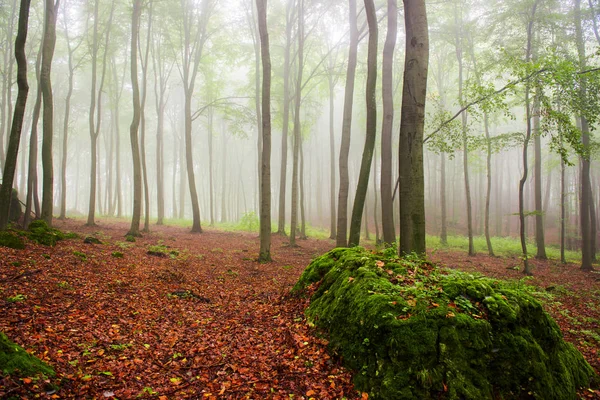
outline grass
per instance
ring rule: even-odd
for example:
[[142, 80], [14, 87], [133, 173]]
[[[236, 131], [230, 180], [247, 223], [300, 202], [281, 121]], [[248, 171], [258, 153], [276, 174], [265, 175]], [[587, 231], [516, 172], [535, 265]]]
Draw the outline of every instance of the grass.
[[[516, 238], [508, 237], [492, 237], [491, 240], [493, 250], [496, 256], [507, 257], [520, 257], [522, 254], [520, 240]], [[468, 252], [468, 237], [464, 236], [448, 236], [448, 244], [445, 246], [441, 244], [439, 236], [434, 236], [428, 235], [426, 239], [428, 248], [433, 251], [446, 249], [447, 250], [458, 250]], [[486, 241], [484, 236], [475, 236], [474, 241], [475, 252], [487, 254], [487, 248]], [[553, 245], [546, 245], [546, 253], [549, 259], [560, 260], [560, 248]], [[581, 252], [566, 250], [565, 255], [567, 262], [577, 263], [581, 261]], [[537, 249], [534, 242], [527, 243], [529, 256], [535, 256]]]

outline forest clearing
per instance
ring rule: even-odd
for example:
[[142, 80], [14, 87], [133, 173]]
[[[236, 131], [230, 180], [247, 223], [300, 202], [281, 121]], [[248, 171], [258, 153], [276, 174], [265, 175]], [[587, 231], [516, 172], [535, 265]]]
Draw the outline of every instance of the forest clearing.
[[[0, 247], [0, 294], [3, 312], [0, 327], [10, 338], [55, 368], [57, 375], [44, 381], [31, 377], [6, 377], [1, 380], [0, 397], [49, 398], [305, 398], [335, 399], [362, 397], [353, 387], [351, 373], [342, 367], [339, 358], [328, 354], [326, 340], [309, 327], [304, 315], [307, 299], [290, 296], [289, 291], [310, 261], [334, 247], [334, 241], [327, 239], [301, 239], [299, 248], [288, 247], [286, 238], [273, 235], [273, 263], [257, 263], [257, 233], [209, 229], [200, 235], [190, 233], [186, 227], [154, 226], [152, 232], [129, 243], [125, 238], [127, 223], [100, 219], [98, 227], [85, 227], [82, 220], [69, 220], [55, 223], [60, 230], [77, 232], [81, 237], [59, 241], [54, 248], [28, 242], [25, 251]], [[514, 280], [538, 287], [546, 310], [557, 320], [566, 339], [579, 349], [596, 372], [600, 371], [600, 275], [581, 272], [576, 264], [562, 265], [555, 260], [535, 261], [535, 276], [525, 279], [513, 266], [520, 264], [517, 258], [493, 258], [486, 255], [468, 256], [465, 252], [440, 250], [429, 254], [431, 260], [443, 266]], [[581, 393], [586, 398], [600, 398], [598, 390], [587, 389]], [[100, 244], [83, 243], [90, 236], [100, 239]]]

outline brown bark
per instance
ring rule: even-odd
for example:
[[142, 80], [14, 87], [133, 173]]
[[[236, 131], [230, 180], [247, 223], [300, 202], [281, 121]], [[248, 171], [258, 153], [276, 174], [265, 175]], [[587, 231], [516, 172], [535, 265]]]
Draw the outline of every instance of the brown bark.
[[406, 47], [404, 70], [399, 149], [399, 171], [400, 181], [399, 185], [400, 203], [400, 234], [399, 255], [412, 253], [425, 254], [425, 238], [424, 180], [423, 171], [423, 139], [429, 53], [429, 44], [426, 6], [424, 0], [404, 0], [404, 7]]
[[382, 86], [383, 108], [383, 116], [381, 142], [381, 209], [383, 241], [386, 245], [392, 245], [396, 242], [393, 212], [392, 189], [392, 133], [394, 113], [393, 96], [393, 63], [397, 32], [397, 0], [388, 0], [387, 3], [388, 28], [383, 51], [382, 68]]
[[27, 64], [25, 51], [25, 47], [27, 36], [30, 5], [30, 0], [21, 0], [20, 6], [17, 35], [15, 42], [15, 56], [17, 64], [17, 78], [18, 92], [5, 160], [2, 176], [3, 183], [0, 187], [0, 230], [6, 229], [9, 217], [12, 191], [20, 141], [29, 87], [27, 80]]

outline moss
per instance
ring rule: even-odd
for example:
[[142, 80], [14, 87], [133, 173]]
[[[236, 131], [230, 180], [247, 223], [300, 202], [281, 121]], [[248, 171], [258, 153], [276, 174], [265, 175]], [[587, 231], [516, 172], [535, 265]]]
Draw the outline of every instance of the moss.
[[25, 245], [23, 239], [14, 233], [7, 231], [0, 231], [0, 246], [6, 247], [14, 249], [24, 249]]
[[28, 353], [21, 347], [10, 341], [4, 333], [0, 332], [0, 371], [4, 374], [14, 374], [20, 376], [33, 376], [39, 374], [51, 376], [55, 375], [54, 370], [36, 357]]
[[29, 239], [39, 244], [50, 246], [55, 246], [58, 241], [65, 239], [65, 235], [61, 231], [57, 229], [50, 228], [44, 220], [33, 220], [29, 226], [27, 235]]
[[342, 356], [346, 365], [356, 371], [355, 382], [357, 389], [369, 392], [374, 399], [427, 399], [431, 398], [476, 399], [514, 398], [522, 396], [544, 399], [574, 399], [578, 388], [588, 386], [596, 374], [574, 347], [563, 340], [558, 326], [526, 290], [510, 283], [458, 272], [441, 271], [429, 263], [411, 257], [403, 259], [354, 247], [350, 249], [336, 249], [314, 260], [292, 290], [312, 294], [310, 306], [305, 312], [313, 323], [328, 333], [331, 349]]

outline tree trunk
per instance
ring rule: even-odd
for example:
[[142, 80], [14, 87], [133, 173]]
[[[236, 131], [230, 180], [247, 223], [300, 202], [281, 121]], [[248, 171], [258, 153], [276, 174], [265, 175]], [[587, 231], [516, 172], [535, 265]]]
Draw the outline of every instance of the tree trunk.
[[393, 63], [397, 32], [397, 4], [396, 0], [387, 0], [387, 6], [388, 28], [383, 51], [382, 68], [382, 86], [383, 108], [383, 116], [381, 142], [381, 210], [382, 221], [383, 241], [386, 245], [392, 245], [396, 242], [394, 223], [392, 195], [392, 133], [394, 112], [392, 83], [393, 81]]
[[[98, 32], [99, 6], [100, 0], [95, 0], [94, 11], [94, 23], [92, 40], [91, 59], [92, 66], [91, 89], [91, 95], [89, 112], [88, 117], [89, 130], [91, 143], [91, 158], [90, 181], [90, 190], [87, 226], [95, 226], [95, 221], [97, 174], [97, 141], [95, 117], [96, 109], [97, 61], [98, 47]], [[100, 119], [100, 114], [97, 118]]]
[[[587, 120], [584, 115], [580, 116], [581, 124], [581, 140], [585, 154], [581, 156], [580, 211], [581, 238], [582, 244], [582, 257], [581, 268], [584, 272], [593, 270], [592, 263], [593, 258], [592, 249], [592, 233], [591, 218], [595, 217], [592, 213], [592, 194], [590, 178], [590, 152], [589, 154], [590, 142], [589, 125]], [[576, 40], [579, 62], [579, 68], [584, 70], [586, 66], [585, 44], [583, 38], [581, 18], [580, 0], [574, 0], [574, 12]], [[583, 75], [580, 90], [580, 98], [585, 99], [587, 90], [585, 77]]]
[[146, 158], [146, 124], [145, 111], [147, 95], [147, 81], [151, 35], [152, 23], [152, 2], [150, 2], [148, 8], [148, 14], [146, 46], [143, 57], [141, 58], [142, 70], [142, 91], [140, 117], [141, 122], [140, 139], [140, 149], [142, 174], [144, 193], [144, 225], [143, 232], [150, 232], [150, 224], [149, 220], [150, 216], [150, 202], [148, 176]]
[[35, 64], [37, 88], [36, 99], [33, 111], [29, 147], [28, 173], [27, 188], [26, 208], [24, 220], [24, 227], [28, 226], [31, 219], [32, 203], [35, 211], [35, 217], [39, 219], [40, 211], [38, 189], [37, 164], [38, 164], [38, 126], [41, 109], [42, 99], [42, 93], [40, 84], [41, 66], [41, 59], [43, 44], [42, 38]]
[[446, 180], [446, 157], [445, 152], [441, 152], [440, 157], [441, 157], [440, 190], [441, 219], [441, 224], [440, 241], [442, 245], [447, 246], [447, 219]]
[[300, 110], [302, 98], [301, 94], [303, 70], [304, 54], [304, 0], [298, 0], [298, 27], [297, 36], [298, 40], [297, 59], [297, 74], [295, 100], [294, 125], [293, 132], [294, 139], [293, 144], [292, 186], [290, 238], [290, 246], [296, 246], [296, 234], [298, 215], [298, 204], [299, 190], [298, 186], [299, 152], [301, 144], [301, 131]]
[[45, 5], [45, 18], [44, 41], [42, 56], [42, 65], [40, 79], [43, 101], [43, 137], [42, 148], [43, 186], [41, 214], [41, 218], [50, 226], [52, 226], [53, 214], [53, 192], [54, 188], [53, 165], [53, 157], [52, 153], [53, 145], [53, 97], [51, 81], [51, 69], [55, 46], [56, 38], [56, 15], [59, 5], [59, 0], [55, 4], [53, 0], [46, 0]]
[[286, 41], [284, 57], [283, 74], [283, 85], [284, 89], [283, 100], [282, 133], [281, 152], [280, 184], [279, 189], [279, 194], [278, 227], [277, 233], [281, 235], [285, 235], [285, 220], [287, 173], [288, 133], [289, 129], [290, 95], [290, 58], [292, 39], [294, 0], [288, 0], [286, 8]]
[[14, 58], [12, 57], [13, 53], [12, 41], [16, 11], [17, 0], [13, 0], [11, 10], [8, 14], [9, 19], [8, 24], [6, 45], [7, 44], [4, 55], [4, 71], [6, 71], [6, 75], [4, 76], [2, 90], [2, 104], [0, 116], [0, 170], [3, 171], [5, 167], [6, 158], [5, 149], [5, 130], [8, 134], [9, 125], [12, 133], [11, 118], [12, 116], [12, 96], [13, 74]]
[[368, 59], [367, 63], [368, 69], [367, 73], [366, 94], [367, 117], [365, 142], [358, 182], [353, 206], [348, 246], [358, 246], [360, 239], [361, 222], [366, 200], [369, 182], [370, 170], [372, 163], [375, 144], [377, 125], [377, 105], [375, 96], [377, 76], [377, 48], [378, 32], [376, 12], [373, 0], [365, 0], [365, 7], [369, 30]]
[[357, 60], [358, 36], [356, 4], [356, 0], [349, 0], [349, 9], [350, 41], [344, 100], [342, 134], [339, 158], [339, 167], [340, 183], [338, 195], [338, 205], [337, 226], [336, 247], [347, 247], [347, 223], [349, 184], [348, 162], [350, 146], [354, 89]]
[[142, 186], [141, 165], [139, 145], [138, 131], [140, 123], [140, 95], [138, 79], [138, 50], [139, 24], [142, 4], [140, 0], [134, 0], [132, 14], [130, 54], [131, 78], [133, 93], [133, 116], [130, 128], [130, 139], [132, 152], [133, 170], [133, 208], [131, 224], [128, 235], [140, 236], [141, 202], [142, 204]]
[[335, 137], [334, 122], [335, 92], [334, 94], [335, 85], [331, 72], [328, 76], [329, 92], [329, 121], [330, 167], [330, 234], [329, 239], [336, 239], [337, 234], [336, 225], [336, 205], [335, 196], [336, 188], [335, 165]]
[[21, 0], [19, 15], [17, 36], [15, 42], [15, 56], [17, 63], [17, 78], [18, 92], [10, 134], [8, 146], [2, 176], [2, 184], [0, 187], [0, 230], [6, 229], [10, 213], [10, 208], [15, 171], [17, 163], [18, 152], [26, 105], [29, 87], [27, 80], [27, 65], [25, 47], [27, 36], [30, 5], [30, 0]]
[[534, 148], [535, 159], [534, 166], [534, 179], [535, 216], [535, 238], [537, 249], [536, 258], [545, 260], [547, 258], [545, 246], [544, 223], [544, 219], [542, 199], [542, 169], [541, 142], [540, 119], [540, 104], [539, 95], [534, 99], [533, 120]]
[[404, 5], [406, 48], [404, 70], [399, 149], [399, 160], [400, 228], [400, 235], [399, 254], [403, 255], [413, 252], [424, 255], [426, 250], [424, 195], [423, 154], [423, 138], [429, 52], [428, 26], [425, 0], [404, 0]]

